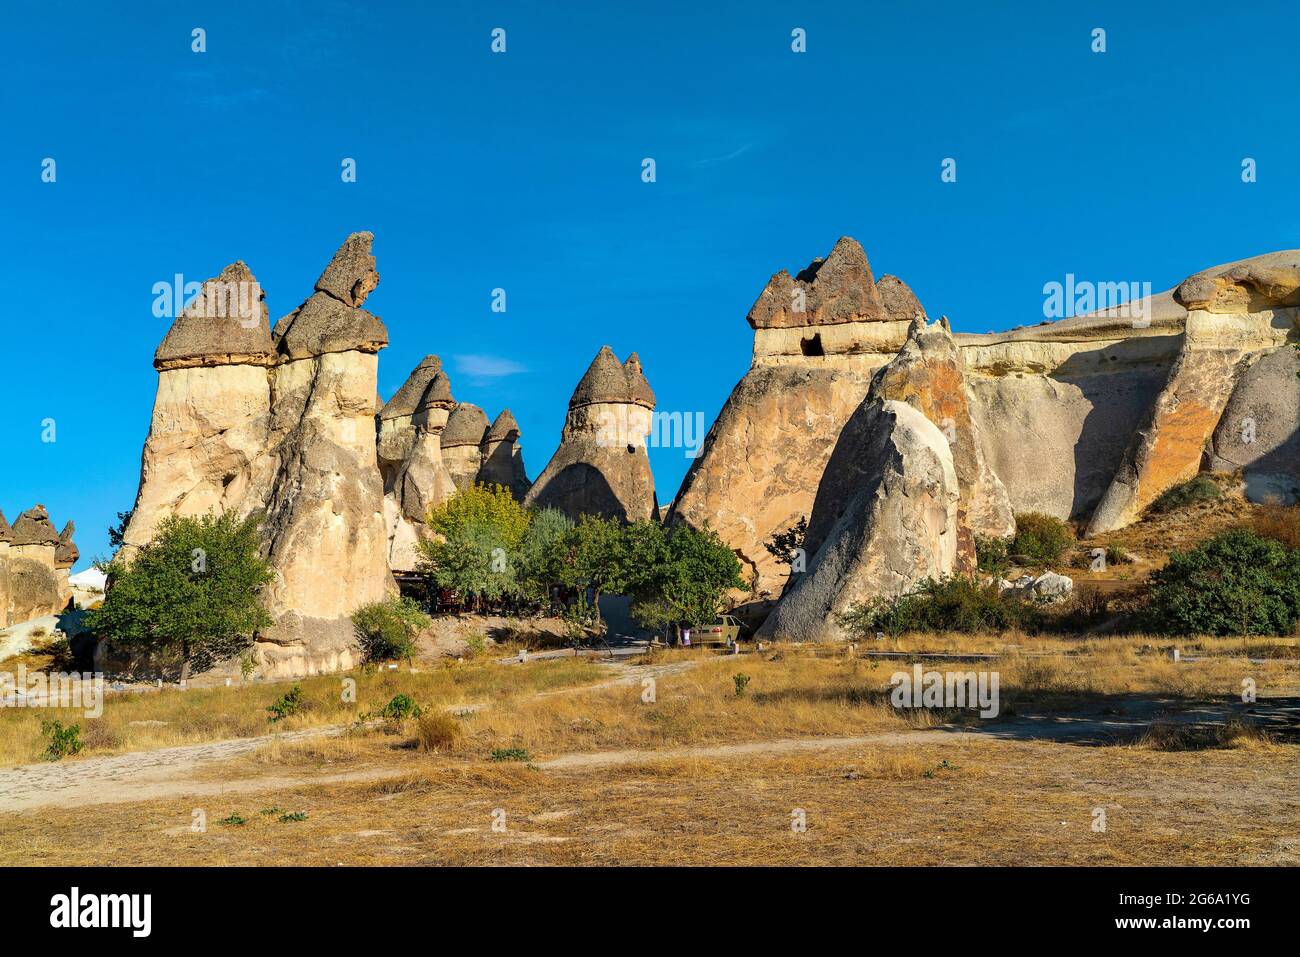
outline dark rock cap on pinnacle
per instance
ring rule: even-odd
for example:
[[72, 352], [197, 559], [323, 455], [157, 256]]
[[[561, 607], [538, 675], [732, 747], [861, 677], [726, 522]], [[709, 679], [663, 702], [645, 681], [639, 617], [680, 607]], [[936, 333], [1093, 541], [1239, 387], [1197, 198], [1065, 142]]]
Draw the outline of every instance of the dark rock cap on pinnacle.
[[836, 324], [854, 321], [881, 321], [889, 318], [876, 285], [864, 250], [856, 240], [842, 236], [825, 259], [817, 259], [793, 278], [785, 269], [772, 276], [764, 290], [751, 309], [746, 319], [753, 328], [785, 328]]
[[404, 383], [384, 406], [380, 414], [381, 420], [413, 415], [417, 410], [428, 386], [441, 370], [441, 362], [437, 355], [426, 355], [412, 371]]
[[383, 321], [359, 306], [378, 282], [378, 273], [373, 269], [374, 259], [370, 252], [373, 236], [369, 233], [352, 233], [339, 249], [317, 283], [316, 292], [297, 309], [279, 320], [271, 333], [279, 355], [290, 360], [337, 352], [356, 351], [375, 353], [387, 345], [388, 335]]
[[504, 409], [493, 422], [485, 438], [484, 442], [491, 443], [505, 441], [517, 441], [521, 434], [519, 426], [509, 409]]
[[441, 438], [441, 448], [446, 448], [469, 445], [479, 446], [483, 441], [489, 425], [484, 411], [476, 405], [469, 403], [458, 403], [451, 412]]
[[13, 543], [17, 545], [44, 544], [58, 544], [59, 535], [51, 522], [44, 506], [38, 504], [32, 508], [22, 513], [13, 524]]
[[154, 364], [158, 370], [189, 367], [237, 364], [269, 365], [275, 362], [275, 350], [268, 323], [267, 309], [260, 285], [245, 263], [238, 261], [228, 266], [217, 276], [206, 281], [199, 294], [176, 319], [155, 353]]

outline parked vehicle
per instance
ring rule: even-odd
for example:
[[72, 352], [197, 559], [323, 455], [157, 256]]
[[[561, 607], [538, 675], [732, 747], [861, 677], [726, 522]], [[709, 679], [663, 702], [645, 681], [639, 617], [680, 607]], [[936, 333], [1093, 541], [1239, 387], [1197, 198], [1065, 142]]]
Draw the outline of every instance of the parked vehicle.
[[740, 640], [742, 626], [737, 619], [729, 615], [720, 615], [712, 624], [691, 629], [691, 644], [719, 644], [730, 645]]

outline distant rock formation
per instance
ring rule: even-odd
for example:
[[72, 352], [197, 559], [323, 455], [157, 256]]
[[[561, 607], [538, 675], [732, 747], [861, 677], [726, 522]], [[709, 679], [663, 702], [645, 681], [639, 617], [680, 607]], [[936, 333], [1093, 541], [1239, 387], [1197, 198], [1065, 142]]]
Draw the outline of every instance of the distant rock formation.
[[507, 488], [516, 500], [523, 501], [532, 485], [527, 477], [521, 451], [518, 444], [521, 432], [517, 423], [509, 409], [505, 409], [497, 417], [484, 437], [481, 448], [481, 465], [477, 481], [488, 486], [498, 485]]
[[659, 517], [646, 443], [651, 430], [655, 398], [641, 368], [639, 357], [634, 352], [621, 364], [609, 347], [603, 345], [572, 394], [559, 448], [527, 494], [525, 505], [556, 508], [572, 518], [591, 513], [628, 522]]
[[757, 595], [779, 596], [791, 571], [763, 547], [768, 540], [810, 515], [818, 485], [843, 427], [865, 399], [874, 372], [890, 360], [905, 343], [910, 323], [924, 312], [909, 287], [894, 275], [875, 280], [863, 249], [855, 240], [842, 236], [825, 259], [817, 259], [793, 278], [784, 269], [771, 278], [746, 318], [754, 333], [752, 367], [734, 388], [684, 480], [668, 519], [712, 528], [738, 553]]
[[[444, 463], [441, 439], [455, 404], [450, 383], [436, 356], [427, 356], [385, 408], [385, 414], [392, 408], [404, 409], [418, 390], [409, 418], [411, 439], [384, 501], [389, 539], [389, 565], [393, 570], [414, 571], [419, 563], [418, 542], [425, 537], [424, 524], [430, 508], [450, 498], [456, 491], [454, 479]], [[389, 454], [396, 455], [400, 450], [397, 438], [406, 428], [401, 417], [381, 418], [381, 448], [389, 434]]]
[[71, 521], [67, 523], [62, 534], [57, 533], [44, 506], [39, 504], [20, 514], [11, 527], [0, 512], [0, 628], [63, 611], [73, 596], [69, 582], [69, 570], [80, 556], [73, 539], [75, 527]]
[[[1161, 392], [1143, 418], [1089, 524], [1088, 534], [1101, 535], [1133, 522], [1164, 491], [1197, 475], [1235, 389], [1243, 379], [1251, 379], [1250, 389], [1257, 393], [1261, 375], [1275, 368], [1272, 362], [1251, 378], [1245, 371], [1264, 354], [1294, 337], [1297, 307], [1300, 303], [1300, 266], [1259, 260], [1192, 275], [1179, 286], [1173, 296], [1187, 311], [1179, 352]], [[1265, 485], [1289, 503], [1297, 499], [1290, 490], [1300, 485], [1300, 474], [1288, 478], [1275, 467], [1252, 472], [1270, 476]], [[1278, 437], [1279, 424], [1269, 424], [1275, 448], [1283, 442]], [[1238, 406], [1251, 404], [1244, 392]]]
[[443, 431], [441, 444], [444, 463], [458, 490], [468, 488], [476, 484], [482, 463], [482, 449], [489, 427], [487, 418], [483, 410], [477, 405], [462, 402], [457, 404], [451, 412]]
[[807, 572], [797, 578], [759, 630], [758, 637], [797, 640], [824, 640], [845, 636], [838, 617], [873, 597], [896, 597], [909, 591], [925, 578], [941, 578], [953, 573], [957, 557], [959, 484], [948, 439], [924, 414], [902, 401], [872, 399], [864, 403], [844, 429], [842, 439], [861, 454], [856, 481], [841, 483], [837, 494], [820, 496], [809, 526], [810, 550]]

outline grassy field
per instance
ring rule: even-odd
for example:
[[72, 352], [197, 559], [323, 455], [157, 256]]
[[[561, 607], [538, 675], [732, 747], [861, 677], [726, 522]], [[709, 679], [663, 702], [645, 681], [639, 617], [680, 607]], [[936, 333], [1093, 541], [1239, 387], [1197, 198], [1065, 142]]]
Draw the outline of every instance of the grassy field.
[[[1300, 863], [1300, 745], [1255, 721], [1300, 692], [1295, 642], [1210, 641], [1194, 649], [1213, 658], [1177, 663], [1147, 638], [1026, 639], [1021, 636], [910, 636], [868, 649], [1002, 655], [994, 663], [927, 660], [925, 668], [999, 671], [1005, 734], [953, 733], [982, 723], [967, 711], [896, 711], [887, 700], [888, 679], [911, 662], [864, 657], [865, 648], [780, 646], [736, 657], [678, 650], [615, 669], [572, 658], [505, 666], [486, 660], [356, 676], [358, 704], [341, 704], [339, 676], [302, 681], [311, 707], [289, 727], [350, 723], [400, 691], [412, 695], [437, 727], [431, 735], [415, 720], [369, 724], [339, 736], [270, 743], [240, 757], [204, 764], [165, 798], [50, 807], [0, 816], [0, 862], [191, 864], [721, 864]], [[103, 720], [117, 736], [94, 747], [102, 754], [268, 731], [265, 708], [286, 686], [255, 686], [110, 697]], [[1018, 733], [1026, 715], [1045, 713], [1064, 721], [1110, 714], [1135, 716], [1135, 734], [1077, 742]], [[0, 714], [9, 758], [28, 761], [41, 744], [28, 724], [40, 714]], [[1264, 696], [1256, 710], [1230, 717], [1247, 676]], [[59, 764], [70, 773], [94, 763], [90, 752]], [[1208, 720], [1177, 720], [1216, 707]], [[738, 696], [736, 674], [750, 679]], [[196, 809], [206, 828], [193, 830]]]

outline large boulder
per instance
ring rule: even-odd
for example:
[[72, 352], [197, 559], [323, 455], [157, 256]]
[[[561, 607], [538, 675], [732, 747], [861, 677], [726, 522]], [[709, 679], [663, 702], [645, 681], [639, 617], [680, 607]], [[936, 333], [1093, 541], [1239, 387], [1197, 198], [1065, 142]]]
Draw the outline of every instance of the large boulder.
[[1013, 535], [1016, 526], [1005, 488], [985, 461], [981, 431], [972, 416], [962, 356], [954, 342], [947, 318], [928, 325], [924, 316], [919, 314], [911, 325], [906, 343], [895, 357], [875, 375], [869, 396], [909, 403], [940, 428], [950, 446], [960, 489], [958, 512], [958, 571], [972, 575], [976, 569], [975, 536], [1002, 537]]
[[915, 408], [900, 401], [871, 399], [864, 403], [844, 429], [841, 441], [858, 452], [858, 475], [831, 494], [820, 495], [809, 526], [809, 539], [817, 538], [806, 573], [796, 578], [757, 634], [761, 637], [801, 641], [846, 637], [839, 617], [856, 605], [877, 597], [890, 598], [905, 594], [926, 578], [940, 578], [952, 574], [956, 565], [959, 486], [949, 443], [939, 428]]

